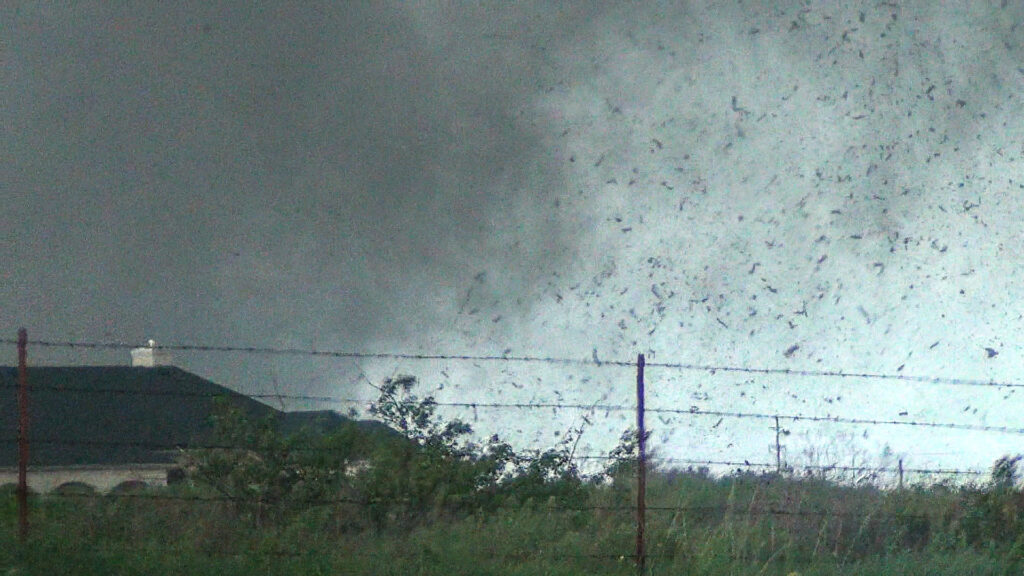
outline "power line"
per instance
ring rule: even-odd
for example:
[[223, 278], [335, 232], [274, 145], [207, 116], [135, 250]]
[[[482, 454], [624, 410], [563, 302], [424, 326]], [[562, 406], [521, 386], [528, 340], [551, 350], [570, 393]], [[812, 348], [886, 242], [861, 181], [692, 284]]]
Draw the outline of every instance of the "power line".
[[[794, 421], [806, 421], [851, 424], [909, 426], [1004, 433], [1011, 434], [1024, 434], [1024, 428], [921, 421], [878, 420], [829, 416], [812, 416], [718, 411], [694, 409], [645, 408], [645, 412], [687, 415], [714, 416], [739, 418], [768, 419], [778, 418]], [[445, 403], [437, 402], [437, 406], [469, 407], [474, 408], [494, 408], [498, 409], [511, 408], [527, 409], [534, 408], [577, 409], [589, 409], [611, 411], [635, 411], [637, 407], [625, 405], [542, 403], [533, 404], [525, 403], [473, 403], [461, 402]]]
[[[740, 468], [756, 468], [775, 469], [778, 464], [764, 462], [709, 460], [684, 459], [676, 458], [654, 458], [656, 462], [725, 466]], [[786, 467], [790, 469], [830, 471], [863, 472], [888, 472], [897, 473], [901, 469], [892, 467], [798, 464], [787, 464]], [[988, 474], [983, 471], [951, 469], [903, 468], [903, 473], [913, 473], [933, 475], [967, 475], [978, 476]]]
[[1004, 388], [1024, 388], [1024, 384], [1020, 383], [997, 381], [993, 379], [987, 380], [945, 377], [919, 376], [887, 373], [865, 372], [849, 372], [838, 370], [810, 370], [783, 368], [769, 368], [726, 365], [656, 362], [647, 362], [646, 366], [680, 370], [709, 372], [713, 374], [717, 372], [728, 372], [767, 375], [778, 375], [808, 377], [843, 378], [886, 380], [958, 386], [991, 387]]
[[991, 426], [938, 422], [916, 421], [882, 420], [825, 416], [814, 416], [756, 413], [716, 411], [696, 409], [680, 409], [646, 408], [647, 412], [687, 415], [728, 417], [736, 418], [773, 419], [777, 418], [795, 421], [823, 422], [849, 424], [882, 425], [907, 426], [933, 428], [940, 428], [975, 431], [993, 432], [1011, 434], [1024, 434], [1024, 428], [1001, 426]]

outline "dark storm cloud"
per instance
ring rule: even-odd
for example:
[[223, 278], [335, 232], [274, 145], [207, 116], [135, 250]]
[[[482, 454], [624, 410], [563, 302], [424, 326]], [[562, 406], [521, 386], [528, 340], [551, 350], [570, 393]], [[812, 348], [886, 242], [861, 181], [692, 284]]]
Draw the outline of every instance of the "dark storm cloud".
[[[0, 3], [4, 76], [0, 96], [3, 204], [0, 234], [0, 328], [27, 324], [33, 337], [201, 342], [408, 351], [533, 354], [621, 360], [642, 349], [665, 361], [1015, 379], [1020, 375], [1005, 350], [1019, 330], [1021, 186], [1024, 3], [808, 2], [452, 3], [400, 2], [144, 4], [125, 9], [99, 3], [56, 9], [47, 4]], [[429, 381], [443, 380], [454, 401], [458, 383], [483, 398], [522, 389], [522, 402], [540, 400], [569, 379], [566, 372], [435, 366], [215, 355], [178, 358], [183, 366], [244, 391], [266, 391], [277, 377], [285, 391], [336, 395], [350, 383], [410, 371]], [[723, 384], [720, 375], [653, 375], [667, 405], [689, 406], [694, 386], [716, 387], [705, 409], [834, 413], [816, 385], [764, 380]], [[835, 385], [849, 416], [893, 408], [945, 420], [949, 401], [908, 388]], [[580, 404], [625, 387], [576, 374]], [[721, 426], [723, 443], [746, 437], [753, 456], [763, 431]], [[90, 351], [69, 362], [125, 361], [123, 353], [102, 358]]]
[[36, 324], [60, 336], [138, 338], [153, 330], [179, 340], [235, 338], [263, 343], [292, 338], [357, 343], [383, 327], [428, 323], [436, 309], [448, 310], [483, 270], [494, 300], [509, 300], [565, 253], [557, 219], [537, 219], [559, 187], [560, 175], [539, 141], [529, 99], [546, 76], [545, 52], [559, 44], [550, 35], [568, 33], [588, 15], [547, 4], [449, 13], [398, 3], [221, 3], [207, 4], [77, 4], [68, 10], [25, 4], [6, 9], [5, 115], [10, 127], [5, 148], [13, 152], [6, 179], [17, 201], [7, 207], [5, 232], [15, 247], [6, 275], [16, 303], [5, 311], [6, 321]]

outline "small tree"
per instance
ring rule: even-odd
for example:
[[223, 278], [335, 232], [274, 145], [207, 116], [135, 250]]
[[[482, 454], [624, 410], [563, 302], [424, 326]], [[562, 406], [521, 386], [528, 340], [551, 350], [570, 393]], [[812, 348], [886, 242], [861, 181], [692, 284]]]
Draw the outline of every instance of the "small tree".
[[1012, 542], [1024, 531], [1024, 501], [1016, 487], [1018, 477], [1016, 467], [1024, 457], [1007, 455], [997, 459], [993, 465], [989, 485], [982, 489], [969, 493], [968, 504], [968, 511], [963, 520], [961, 528], [967, 542], [977, 545]]
[[377, 400], [371, 404], [370, 413], [402, 434], [408, 441], [383, 446], [371, 457], [371, 465], [362, 478], [360, 488], [377, 522], [400, 519], [407, 524], [429, 511], [435, 513], [479, 506], [494, 492], [494, 487], [515, 456], [510, 446], [494, 435], [484, 448], [468, 440], [473, 429], [459, 419], [444, 421], [436, 414], [437, 404], [432, 395], [421, 399], [412, 391], [417, 381], [413, 376], [400, 376], [384, 380]]
[[210, 487], [234, 503], [239, 510], [253, 513], [257, 522], [261, 522], [275, 503], [287, 492], [295, 477], [288, 463], [289, 455], [271, 419], [252, 421], [238, 408], [218, 398], [211, 418], [213, 426], [213, 446], [189, 451], [185, 457], [185, 465], [197, 482]]
[[1019, 462], [1024, 459], [1024, 455], [1020, 455], [1012, 456], [1006, 455], [996, 460], [993, 466], [991, 474], [991, 483], [994, 488], [1005, 490], [1011, 490], [1016, 486], [1018, 479], [1017, 467]]
[[236, 407], [222, 401], [216, 404], [212, 418], [213, 433], [212, 446], [186, 451], [183, 463], [198, 484], [211, 488], [234, 503], [239, 511], [252, 515], [258, 524], [270, 519], [285, 516], [315, 504], [354, 498], [350, 472], [351, 465], [365, 455], [365, 440], [351, 420], [327, 435], [302, 432], [286, 436], [279, 431], [277, 421], [271, 417], [253, 420]]
[[[631, 427], [623, 432], [616, 447], [609, 452], [610, 463], [604, 473], [617, 484], [624, 481], [628, 482], [636, 474], [639, 460], [639, 432], [637, 428]], [[650, 437], [651, 432], [647, 431], [646, 438]]]

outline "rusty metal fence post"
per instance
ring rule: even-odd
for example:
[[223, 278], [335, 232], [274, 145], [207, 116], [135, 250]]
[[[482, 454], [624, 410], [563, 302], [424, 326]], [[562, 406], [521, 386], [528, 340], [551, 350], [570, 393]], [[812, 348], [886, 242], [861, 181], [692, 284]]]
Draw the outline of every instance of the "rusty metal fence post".
[[27, 332], [26, 328], [20, 328], [18, 332], [17, 348], [18, 352], [18, 398], [19, 420], [18, 445], [19, 450], [17, 495], [19, 539], [23, 544], [28, 536], [27, 469], [29, 452], [28, 447], [28, 397], [27, 358]]
[[645, 536], [644, 531], [645, 527], [646, 501], [646, 433], [644, 419], [644, 402], [645, 398], [644, 383], [644, 375], [645, 359], [643, 354], [639, 354], [637, 361], [637, 417], [638, 439], [638, 478], [637, 501], [637, 526], [636, 551], [638, 574], [642, 576], [645, 572], [646, 555], [645, 550]]

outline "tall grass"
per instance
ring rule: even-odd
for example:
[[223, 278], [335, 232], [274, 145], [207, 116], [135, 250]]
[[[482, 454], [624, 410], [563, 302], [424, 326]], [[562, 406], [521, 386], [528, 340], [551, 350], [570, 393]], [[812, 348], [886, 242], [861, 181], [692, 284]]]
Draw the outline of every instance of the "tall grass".
[[[14, 492], [0, 492], [0, 574], [273, 574], [518, 575], [635, 574], [635, 433], [627, 431], [608, 471], [608, 484], [584, 479], [571, 459], [573, 441], [541, 453], [518, 454], [495, 436], [483, 447], [468, 441], [470, 426], [438, 419], [433, 400], [412, 394], [415, 378], [387, 379], [372, 410], [394, 433], [368, 435], [353, 422], [328, 435], [283, 436], [270, 422], [251, 422], [229, 409], [214, 417], [220, 444], [236, 448], [196, 450], [187, 455], [190, 483], [102, 496], [82, 489], [31, 497], [32, 536], [23, 545], [16, 540]], [[1024, 496], [1016, 487], [1015, 459], [1004, 458], [994, 467], [992, 481], [982, 486], [919, 486], [897, 491], [780, 474], [737, 474], [719, 478], [699, 470], [651, 470], [648, 479], [647, 563], [649, 574], [710, 575], [986, 575], [1024, 575]]]
[[[16, 542], [16, 512], [12, 493], [0, 494], [0, 574], [445, 574], [603, 574], [636, 574], [633, 556], [635, 538], [634, 491], [627, 475], [608, 486], [587, 482], [573, 500], [508, 496], [502, 504], [484, 509], [449, 508], [443, 504], [387, 522], [371, 522], [364, 507], [353, 504], [311, 505], [272, 520], [231, 502], [198, 500], [214, 495], [202, 487], [176, 486], [126, 495], [107, 496], [87, 494], [33, 496], [31, 536], [25, 547]], [[816, 479], [751, 474], [716, 477], [696, 471], [652, 472], [648, 482], [648, 565], [650, 574], [728, 575], [1024, 574], [1024, 497], [1013, 487], [975, 487], [921, 486], [900, 490], [883, 490], [868, 486], [847, 486]]]

